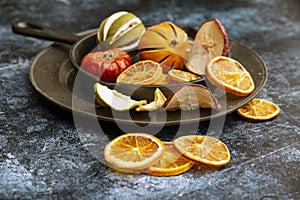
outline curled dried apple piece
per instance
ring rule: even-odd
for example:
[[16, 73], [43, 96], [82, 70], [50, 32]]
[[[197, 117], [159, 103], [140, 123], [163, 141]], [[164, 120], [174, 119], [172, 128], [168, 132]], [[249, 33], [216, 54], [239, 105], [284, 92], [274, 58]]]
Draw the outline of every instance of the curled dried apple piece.
[[225, 56], [229, 53], [230, 49], [229, 45], [229, 41], [227, 33], [224, 27], [218, 19], [214, 18], [206, 21], [201, 24], [194, 39], [194, 42], [201, 44], [204, 49], [208, 52], [212, 59], [216, 57], [217, 56]]
[[191, 72], [200, 76], [205, 74], [205, 68], [207, 64], [211, 59], [211, 55], [202, 47], [201, 43], [197, 40], [195, 40], [192, 45], [191, 50], [189, 53], [188, 60], [188, 61], [185, 66], [186, 69]]
[[163, 106], [165, 110], [170, 111], [179, 110], [179, 109], [183, 110], [188, 111], [201, 108], [212, 108], [217, 110], [221, 110], [221, 106], [216, 98], [211, 92], [208, 88], [202, 85], [194, 84], [186, 84], [171, 94], [166, 101]]

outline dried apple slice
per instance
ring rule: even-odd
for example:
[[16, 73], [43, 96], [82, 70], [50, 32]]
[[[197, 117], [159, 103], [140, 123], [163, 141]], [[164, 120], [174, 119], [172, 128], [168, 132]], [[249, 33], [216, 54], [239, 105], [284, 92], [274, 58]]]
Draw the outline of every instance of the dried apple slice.
[[204, 49], [209, 53], [212, 59], [217, 56], [225, 56], [229, 53], [230, 49], [229, 45], [229, 41], [227, 33], [224, 27], [218, 19], [214, 18], [206, 21], [201, 24], [194, 39], [194, 42], [201, 44]]
[[179, 109], [187, 111], [202, 108], [212, 108], [217, 110], [221, 110], [221, 106], [216, 98], [207, 87], [197, 84], [186, 84], [178, 89], [169, 96], [163, 106], [165, 110], [170, 111], [179, 110]]
[[197, 40], [195, 40], [192, 45], [191, 50], [188, 57], [188, 61], [185, 66], [187, 70], [195, 74], [200, 75], [200, 76], [205, 74], [205, 68], [207, 64], [211, 59], [211, 55], [202, 47], [201, 43]]

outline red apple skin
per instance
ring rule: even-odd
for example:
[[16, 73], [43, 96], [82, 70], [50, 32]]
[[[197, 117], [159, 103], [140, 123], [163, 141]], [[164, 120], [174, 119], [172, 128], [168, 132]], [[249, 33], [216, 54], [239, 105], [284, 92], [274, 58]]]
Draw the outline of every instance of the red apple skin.
[[222, 23], [216, 18], [213, 18], [213, 19], [218, 25], [224, 36], [224, 48], [222, 54], [222, 56], [226, 56], [228, 55], [230, 51], [230, 47], [229, 42], [228, 35], [226, 30]]

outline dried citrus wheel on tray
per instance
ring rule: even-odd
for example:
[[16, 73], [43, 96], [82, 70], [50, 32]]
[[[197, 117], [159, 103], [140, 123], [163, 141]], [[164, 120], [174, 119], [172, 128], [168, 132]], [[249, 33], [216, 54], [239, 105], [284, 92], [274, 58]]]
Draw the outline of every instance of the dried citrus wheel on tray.
[[174, 80], [178, 82], [188, 82], [194, 80], [199, 79], [201, 76], [184, 71], [175, 69], [172, 69], [168, 71], [168, 75]]
[[237, 110], [238, 114], [239, 114], [244, 117], [247, 118], [255, 120], [267, 120], [272, 118], [276, 116], [280, 113], [280, 108], [275, 104], [269, 101], [261, 99], [255, 98], [253, 99], [245, 105], [241, 107]]
[[192, 160], [206, 164], [216, 166], [222, 166], [226, 164], [230, 161], [230, 153], [227, 147], [224, 143], [217, 139], [213, 137], [207, 136], [191, 135], [187, 135], [189, 136], [183, 136], [178, 138], [174, 140], [174, 145], [177, 150], [182, 154]]
[[148, 168], [149, 171], [146, 171], [146, 173], [151, 175], [158, 176], [168, 176], [177, 175], [187, 171], [188, 170], [193, 166], [195, 162], [181, 155], [174, 147], [172, 142], [163, 142], [164, 144], [164, 151], [163, 155], [155, 164]]
[[147, 85], [156, 84], [163, 77], [162, 68], [159, 63], [150, 60], [146, 60], [144, 61], [140, 61], [132, 65], [122, 72], [118, 77], [116, 81], [118, 83], [136, 84]]
[[209, 81], [213, 84], [223, 89], [227, 92], [235, 95], [242, 96], [246, 96], [253, 92], [254, 88], [255, 88], [253, 80], [249, 72], [237, 61], [231, 58], [223, 56], [218, 56], [211, 60], [207, 65], [205, 69], [206, 75]]
[[161, 141], [153, 135], [142, 133], [128, 133], [120, 136], [114, 139], [105, 146], [104, 153], [104, 157], [106, 161], [116, 167], [121, 169], [134, 170], [141, 170], [149, 167], [160, 158], [163, 154], [163, 145]]

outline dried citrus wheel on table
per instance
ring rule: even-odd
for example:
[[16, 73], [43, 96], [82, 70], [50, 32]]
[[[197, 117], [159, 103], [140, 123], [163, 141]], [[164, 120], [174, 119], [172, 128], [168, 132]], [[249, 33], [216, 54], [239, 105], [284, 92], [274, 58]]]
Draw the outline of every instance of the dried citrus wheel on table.
[[226, 164], [230, 161], [230, 153], [227, 147], [224, 143], [217, 139], [213, 137], [207, 136], [191, 135], [187, 135], [189, 136], [183, 136], [178, 138], [174, 140], [174, 145], [177, 150], [182, 154], [188, 158], [195, 161], [210, 165], [217, 166], [222, 166]]
[[199, 79], [201, 76], [184, 71], [175, 69], [172, 69], [168, 71], [168, 75], [174, 80], [178, 82], [188, 82], [194, 80]]
[[223, 89], [227, 92], [235, 95], [242, 96], [246, 96], [252, 93], [255, 87], [253, 80], [250, 74], [238, 61], [228, 57], [222, 56], [218, 56], [211, 60], [207, 65], [205, 69], [206, 75], [209, 81], [213, 84]]
[[272, 118], [276, 116], [280, 113], [280, 108], [275, 104], [269, 101], [261, 99], [255, 98], [253, 99], [245, 105], [241, 107], [237, 110], [238, 114], [239, 114], [244, 117], [247, 118], [255, 120], [267, 120]]
[[144, 61], [140, 61], [132, 65], [122, 72], [118, 77], [116, 81], [118, 83], [136, 84], [147, 85], [156, 84], [163, 77], [162, 68], [159, 63], [150, 60], [146, 60]]
[[120, 169], [135, 170], [141, 170], [149, 167], [160, 158], [163, 154], [163, 145], [161, 141], [153, 135], [142, 133], [128, 133], [120, 136], [114, 139], [105, 146], [104, 153], [104, 157], [107, 162], [111, 164], [115, 167]]
[[148, 168], [149, 169], [145, 172], [148, 174], [156, 176], [168, 176], [177, 175], [187, 171], [193, 166], [195, 162], [181, 155], [174, 147], [172, 142], [163, 142], [164, 146], [164, 151], [163, 155], [155, 164]]

